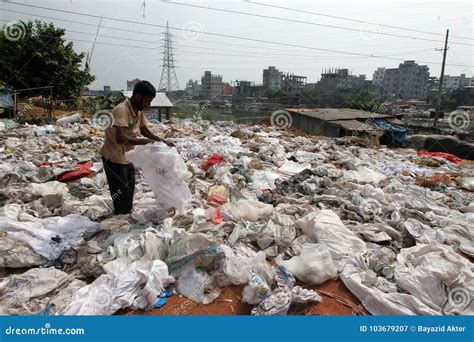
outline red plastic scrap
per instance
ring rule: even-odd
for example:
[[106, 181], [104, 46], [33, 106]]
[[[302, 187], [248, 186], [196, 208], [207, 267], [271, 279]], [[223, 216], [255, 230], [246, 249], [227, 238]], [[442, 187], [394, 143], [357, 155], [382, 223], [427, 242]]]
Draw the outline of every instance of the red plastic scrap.
[[206, 171], [212, 166], [218, 164], [225, 162], [225, 158], [220, 155], [216, 153], [215, 153], [206, 161], [202, 163], [201, 167]]
[[81, 163], [75, 166], [79, 169], [72, 171], [63, 173], [57, 177], [57, 180], [61, 182], [66, 182], [78, 179], [86, 176], [92, 173], [91, 169], [89, 169], [93, 166], [93, 162], [85, 162], [87, 163]]
[[460, 164], [463, 163], [463, 159], [449, 153], [439, 152], [435, 152], [419, 151], [418, 154], [418, 156], [423, 157], [430, 157], [443, 158], [448, 160], [456, 164]]

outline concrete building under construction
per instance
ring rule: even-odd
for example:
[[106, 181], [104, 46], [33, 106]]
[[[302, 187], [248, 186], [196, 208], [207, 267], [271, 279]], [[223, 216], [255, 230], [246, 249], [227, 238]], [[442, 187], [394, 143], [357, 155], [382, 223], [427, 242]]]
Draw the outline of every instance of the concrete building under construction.
[[349, 70], [345, 68], [341, 69], [335, 68], [337, 69], [324, 69], [321, 74], [321, 78], [317, 85], [318, 87], [327, 91], [346, 90], [351, 90], [356, 88], [362, 85], [366, 79], [366, 75], [361, 75], [357, 76], [352, 74]]
[[218, 97], [222, 95], [222, 90], [223, 86], [222, 79], [222, 75], [215, 75], [210, 72], [212, 71], [205, 71], [204, 75], [201, 78], [201, 91], [200, 93], [202, 97], [209, 99], [213, 99]]
[[305, 76], [296, 75], [291, 73], [285, 73], [282, 77], [281, 88], [283, 91], [290, 92], [298, 92], [305, 88], [305, 87], [307, 83], [307, 77]]

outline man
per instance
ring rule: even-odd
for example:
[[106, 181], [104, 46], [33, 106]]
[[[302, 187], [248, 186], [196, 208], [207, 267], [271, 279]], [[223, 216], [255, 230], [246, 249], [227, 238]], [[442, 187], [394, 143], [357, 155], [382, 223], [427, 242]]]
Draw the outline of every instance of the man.
[[[153, 134], [146, 126], [147, 122], [143, 112], [150, 104], [156, 95], [156, 91], [153, 85], [147, 81], [140, 81], [135, 85], [131, 99], [126, 100], [115, 107], [112, 111], [112, 124], [105, 130], [105, 140], [100, 150], [102, 157], [105, 172], [113, 202], [115, 215], [130, 214], [132, 209], [133, 200], [135, 185], [135, 170], [133, 164], [128, 162], [125, 158], [125, 152], [131, 150], [136, 145], [143, 145], [157, 141], [162, 141], [168, 145], [173, 147], [173, 144]], [[138, 138], [139, 133], [146, 138]]]

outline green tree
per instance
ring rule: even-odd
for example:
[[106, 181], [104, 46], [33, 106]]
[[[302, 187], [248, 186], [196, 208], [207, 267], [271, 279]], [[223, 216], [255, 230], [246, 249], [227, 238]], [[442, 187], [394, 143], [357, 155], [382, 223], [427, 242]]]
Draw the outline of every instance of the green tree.
[[366, 91], [360, 91], [362, 92], [357, 92], [350, 95], [348, 101], [347, 107], [351, 108], [356, 109], [364, 110], [377, 113], [385, 113], [386, 109], [374, 96]]
[[55, 27], [52, 23], [47, 23], [36, 20], [35, 22], [18, 21], [13, 25], [2, 27], [0, 35], [0, 81], [16, 89], [50, 86], [53, 86], [53, 95], [55, 99], [76, 99], [80, 94], [82, 89], [94, 80], [94, 76], [87, 71], [82, 70], [81, 63], [86, 54], [74, 52], [72, 41], [67, 43], [63, 37], [65, 33], [64, 29]]

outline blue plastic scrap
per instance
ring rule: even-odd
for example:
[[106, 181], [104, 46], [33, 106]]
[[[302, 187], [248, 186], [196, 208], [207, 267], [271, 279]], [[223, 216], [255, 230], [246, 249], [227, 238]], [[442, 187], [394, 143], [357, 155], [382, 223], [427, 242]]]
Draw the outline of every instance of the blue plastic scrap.
[[154, 306], [154, 308], [160, 308], [164, 306], [167, 302], [168, 300], [167, 298], [172, 296], [176, 294], [176, 291], [172, 290], [174, 291], [170, 291], [161, 293], [157, 301]]
[[373, 123], [387, 132], [392, 140], [397, 144], [399, 145], [403, 144], [407, 137], [408, 133], [408, 129], [402, 126], [394, 124], [389, 123], [383, 119], [374, 119]]

